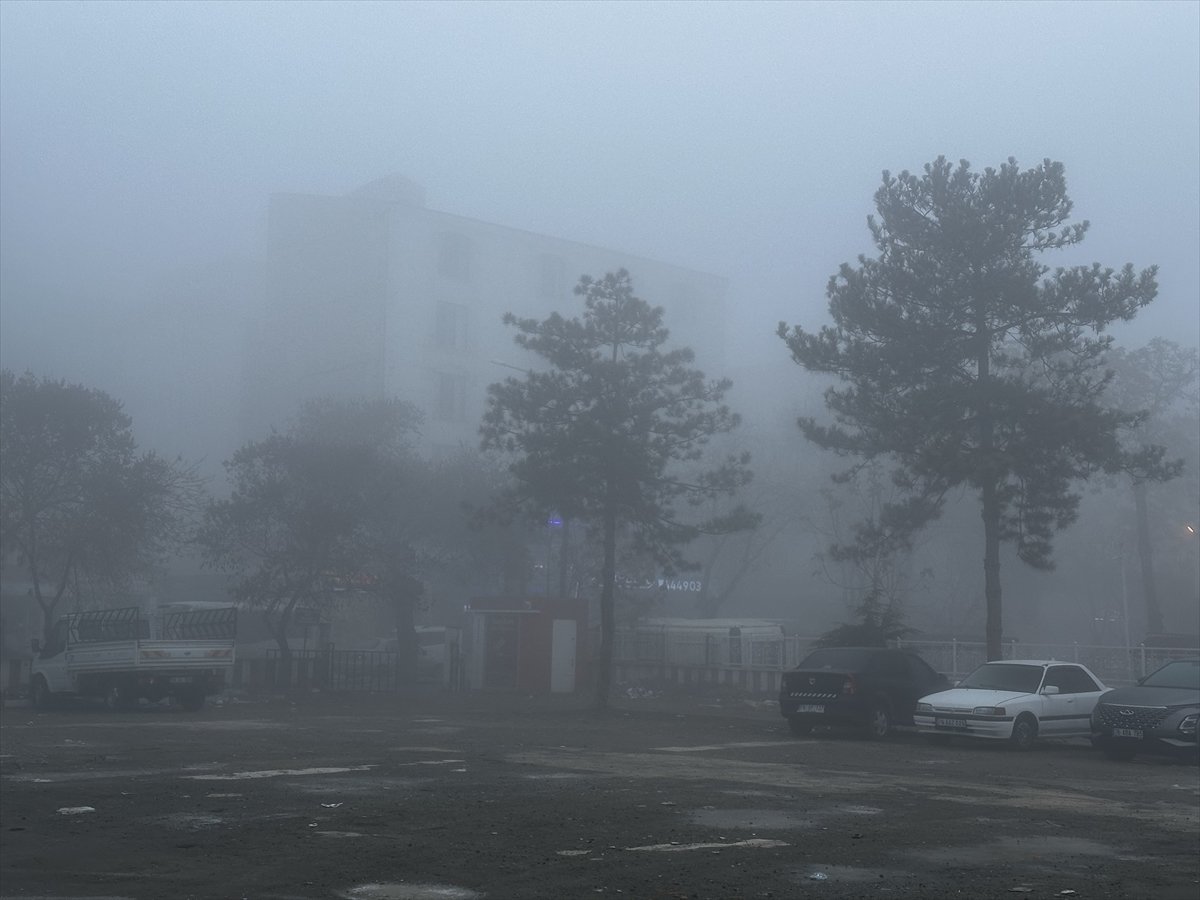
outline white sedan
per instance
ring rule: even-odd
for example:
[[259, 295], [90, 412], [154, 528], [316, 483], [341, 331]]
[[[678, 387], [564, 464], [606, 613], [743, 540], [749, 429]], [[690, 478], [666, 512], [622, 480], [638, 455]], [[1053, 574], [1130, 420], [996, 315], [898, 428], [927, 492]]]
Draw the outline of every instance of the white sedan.
[[1100, 696], [1108, 688], [1084, 665], [1050, 660], [1005, 660], [984, 663], [951, 689], [922, 697], [917, 703], [913, 719], [918, 731], [937, 741], [946, 741], [952, 737], [970, 737], [1006, 740], [1019, 749], [1029, 749], [1038, 738], [1091, 737], [1090, 716]]

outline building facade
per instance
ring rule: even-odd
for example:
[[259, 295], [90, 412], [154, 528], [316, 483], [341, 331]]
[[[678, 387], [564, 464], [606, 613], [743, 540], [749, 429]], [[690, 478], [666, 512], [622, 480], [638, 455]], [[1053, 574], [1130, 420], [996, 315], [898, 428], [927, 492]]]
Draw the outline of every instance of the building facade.
[[428, 209], [422, 188], [400, 177], [389, 176], [345, 196], [275, 195], [270, 201], [264, 306], [251, 328], [242, 404], [242, 436], [254, 439], [283, 426], [301, 402], [311, 398], [395, 396], [414, 404], [426, 414], [423, 435], [426, 450], [435, 453], [476, 446], [488, 385], [535, 363], [513, 341], [514, 330], [501, 322], [505, 313], [538, 320], [555, 311], [571, 318], [582, 314], [583, 304], [572, 292], [582, 274], [597, 278], [623, 267], [630, 272], [636, 295], [663, 308], [672, 343], [696, 350], [696, 364], [711, 377], [723, 376], [727, 328], [725, 279], [666, 263]]

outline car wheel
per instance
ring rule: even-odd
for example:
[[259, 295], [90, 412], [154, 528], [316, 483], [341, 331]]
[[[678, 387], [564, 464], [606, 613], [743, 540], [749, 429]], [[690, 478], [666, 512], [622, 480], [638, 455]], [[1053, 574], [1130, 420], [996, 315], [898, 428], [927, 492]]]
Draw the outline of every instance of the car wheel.
[[1102, 750], [1105, 756], [1110, 759], [1123, 762], [1132, 760], [1136, 754], [1136, 748], [1118, 743], [1107, 743], [1103, 745]]
[[1038, 730], [1037, 720], [1030, 715], [1024, 714], [1019, 716], [1014, 724], [1010, 740], [1013, 747], [1022, 751], [1031, 749], [1036, 741]]
[[31, 698], [34, 707], [39, 710], [43, 710], [48, 709], [51, 705], [52, 695], [48, 688], [48, 685], [43, 676], [39, 675], [35, 677], [31, 686]]
[[789, 729], [792, 735], [799, 737], [810, 735], [813, 730], [813, 726], [798, 717], [789, 717], [788, 722]]
[[872, 707], [868, 720], [866, 735], [869, 739], [878, 740], [885, 738], [891, 733], [891, 720], [887, 707], [879, 702]]

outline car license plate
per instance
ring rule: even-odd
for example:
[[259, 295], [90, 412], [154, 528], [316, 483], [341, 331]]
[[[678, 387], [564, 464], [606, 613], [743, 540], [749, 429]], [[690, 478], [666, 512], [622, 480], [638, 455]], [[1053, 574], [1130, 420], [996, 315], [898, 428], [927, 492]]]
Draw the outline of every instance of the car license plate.
[[1142, 730], [1122, 728], [1113, 728], [1112, 733], [1114, 737], [1120, 737], [1142, 739], [1144, 735]]
[[823, 714], [826, 708], [822, 705], [805, 704], [801, 704], [796, 707], [796, 713], [810, 713]]
[[960, 718], [939, 718], [935, 718], [935, 727], [940, 728], [956, 728], [965, 729], [967, 726], [967, 720]]

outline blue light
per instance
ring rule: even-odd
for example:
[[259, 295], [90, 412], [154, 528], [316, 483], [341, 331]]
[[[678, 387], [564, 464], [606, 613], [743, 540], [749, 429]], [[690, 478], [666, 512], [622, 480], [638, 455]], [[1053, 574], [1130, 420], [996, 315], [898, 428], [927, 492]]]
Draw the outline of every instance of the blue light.
[[556, 515], [552, 515], [547, 521], [547, 527], [561, 527], [562, 523], [562, 518]]

